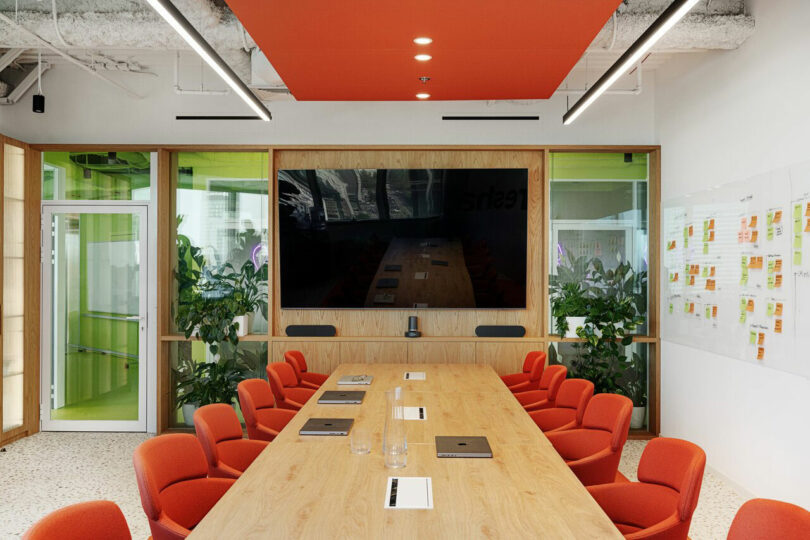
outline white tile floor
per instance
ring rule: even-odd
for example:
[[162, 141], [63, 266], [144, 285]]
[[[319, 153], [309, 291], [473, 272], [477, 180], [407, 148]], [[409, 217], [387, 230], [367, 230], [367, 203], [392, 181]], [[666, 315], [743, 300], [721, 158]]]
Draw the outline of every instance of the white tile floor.
[[[149, 536], [148, 524], [141, 507], [131, 460], [134, 448], [148, 437], [143, 434], [96, 433], [41, 433], [5, 446], [5, 452], [0, 452], [0, 539], [17, 538], [35, 521], [51, 511], [66, 505], [87, 500], [106, 499], [116, 502], [123, 509], [134, 539], [143, 539]], [[725, 539], [728, 528], [737, 509], [744, 501], [730, 486], [717, 476], [707, 471], [690, 533], [692, 540]], [[635, 471], [645, 443], [641, 441], [627, 441], [620, 469], [630, 480], [635, 480]]]

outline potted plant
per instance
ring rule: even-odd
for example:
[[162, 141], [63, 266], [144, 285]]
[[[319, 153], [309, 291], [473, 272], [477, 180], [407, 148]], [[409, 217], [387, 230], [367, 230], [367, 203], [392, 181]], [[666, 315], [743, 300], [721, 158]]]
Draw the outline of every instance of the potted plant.
[[556, 330], [560, 336], [568, 338], [577, 337], [576, 329], [584, 325], [587, 313], [588, 299], [592, 292], [589, 283], [591, 261], [584, 257], [578, 257], [568, 254], [566, 264], [562, 264], [562, 257], [557, 268], [557, 274], [551, 277], [550, 284], [551, 313], [555, 323]]
[[247, 367], [240, 363], [233, 357], [212, 362], [195, 363], [190, 357], [182, 357], [178, 368], [174, 369], [176, 392], [177, 398], [176, 403], [177, 407], [182, 409], [185, 424], [193, 427], [193, 416], [195, 411], [202, 406], [215, 403], [224, 403], [234, 406], [237, 396], [237, 384], [244, 379], [249, 371]]
[[646, 361], [637, 353], [633, 353], [629, 368], [627, 371], [622, 393], [632, 400], [634, 405], [632, 414], [630, 427], [633, 429], [640, 429], [644, 427], [646, 417], [647, 397], [647, 370]]

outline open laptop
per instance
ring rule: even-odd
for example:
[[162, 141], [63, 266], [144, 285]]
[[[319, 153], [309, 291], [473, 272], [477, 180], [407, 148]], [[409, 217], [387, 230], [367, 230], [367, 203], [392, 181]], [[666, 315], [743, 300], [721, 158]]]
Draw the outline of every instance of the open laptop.
[[353, 424], [353, 418], [310, 418], [299, 431], [299, 435], [310, 435], [327, 436], [331, 435], [338, 436], [347, 436]]
[[483, 436], [436, 436], [435, 440], [437, 452], [437, 457], [444, 458], [493, 458], [492, 451], [489, 445], [487, 438]]
[[365, 391], [347, 391], [340, 390], [336, 391], [324, 391], [318, 400], [318, 404], [361, 404], [365, 395]]

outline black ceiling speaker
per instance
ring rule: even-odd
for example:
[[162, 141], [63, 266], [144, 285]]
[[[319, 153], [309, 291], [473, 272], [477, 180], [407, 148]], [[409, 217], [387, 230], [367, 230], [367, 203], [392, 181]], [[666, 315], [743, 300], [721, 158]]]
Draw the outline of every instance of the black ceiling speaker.
[[38, 94], [33, 95], [33, 105], [32, 109], [34, 113], [45, 113], [45, 99], [44, 95]]

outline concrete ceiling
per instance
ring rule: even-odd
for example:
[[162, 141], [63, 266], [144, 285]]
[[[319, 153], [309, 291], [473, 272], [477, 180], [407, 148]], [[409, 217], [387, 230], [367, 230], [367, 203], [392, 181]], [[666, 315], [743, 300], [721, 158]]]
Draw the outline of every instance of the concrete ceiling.
[[[150, 56], [143, 54], [189, 49], [179, 36], [142, 0], [0, 0], [0, 12], [56, 47], [96, 70], [147, 71], [150, 67], [132, 59]], [[646, 69], [654, 69], [668, 54], [719, 49], [733, 49], [738, 47], [754, 32], [754, 19], [746, 13], [744, 0], [702, 0], [691, 13], [665, 36], [644, 65]], [[245, 82], [251, 83], [251, 52], [257, 45], [222, 0], [175, 0], [175, 4]], [[598, 34], [573, 71], [584, 70], [586, 65], [592, 75], [609, 65], [641, 34], [671, 0], [625, 0]], [[39, 43], [0, 20], [0, 56], [7, 49], [18, 48], [27, 49], [0, 76], [0, 80], [14, 81], [16, 75], [5, 72], [24, 69], [34, 58]], [[259, 86], [278, 87], [284, 85], [279, 79], [271, 80], [273, 75], [271, 66]], [[63, 63], [67, 60], [43, 48], [44, 59], [50, 63]], [[54, 21], [53, 10], [55, 4], [57, 17]]]

